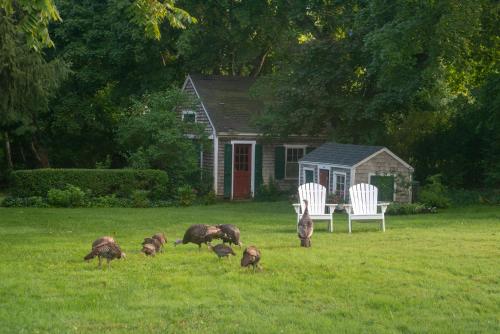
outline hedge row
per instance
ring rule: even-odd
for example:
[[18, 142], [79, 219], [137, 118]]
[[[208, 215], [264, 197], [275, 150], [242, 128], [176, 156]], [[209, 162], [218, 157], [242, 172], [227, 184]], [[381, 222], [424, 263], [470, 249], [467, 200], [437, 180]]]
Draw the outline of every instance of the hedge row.
[[90, 192], [92, 196], [101, 196], [115, 194], [126, 197], [135, 190], [144, 190], [151, 191], [154, 198], [163, 198], [168, 197], [169, 193], [168, 188], [168, 176], [164, 171], [156, 170], [112, 169], [37, 169], [35, 170], [20, 170], [12, 172], [10, 188], [12, 196], [19, 197], [24, 197], [39, 196], [46, 197], [49, 189], [64, 189], [69, 184], [76, 186], [85, 191]]

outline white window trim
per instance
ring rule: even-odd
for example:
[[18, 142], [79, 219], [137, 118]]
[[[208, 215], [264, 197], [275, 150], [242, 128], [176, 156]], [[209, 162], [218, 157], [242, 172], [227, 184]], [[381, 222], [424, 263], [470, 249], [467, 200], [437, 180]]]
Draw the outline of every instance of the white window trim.
[[387, 172], [383, 172], [379, 173], [368, 173], [368, 180], [369, 184], [372, 184], [371, 181], [372, 176], [394, 176], [394, 188], [393, 197], [393, 201], [396, 201], [397, 185], [397, 184], [396, 180], [397, 176], [395, 173]]
[[347, 173], [343, 172], [334, 171], [333, 174], [333, 191], [332, 191], [335, 195], [337, 192], [337, 175], [341, 175], [344, 176], [344, 191], [343, 197], [344, 201], [346, 198], [346, 194], [348, 190], [347, 185]]
[[312, 171], [313, 173], [313, 181], [314, 183], [315, 175], [315, 168], [311, 167], [303, 167], [303, 182], [304, 180], [303, 184], [305, 184], [307, 182], [306, 177], [306, 171]]
[[214, 159], [213, 166], [213, 185], [214, 193], [219, 196], [218, 187], [218, 182], [219, 154], [219, 143], [218, 136], [215, 135], [215, 131], [214, 130], [213, 137], [213, 161]]
[[192, 110], [182, 110], [182, 121], [184, 121], [185, 115], [193, 115], [194, 113], [195, 119], [195, 124], [197, 121], [197, 115], [196, 111]]
[[[287, 163], [288, 148], [289, 149], [298, 149], [302, 148], [304, 152], [303, 156], [305, 156], [306, 152], [306, 147], [307, 149], [308, 145], [298, 145], [290, 144], [286, 144], [284, 145], [285, 149], [285, 168], [284, 179], [287, 180], [291, 180], [296, 179], [287, 177], [287, 173], [286, 169], [288, 161]], [[299, 171], [300, 169], [299, 160], [297, 163], [299, 166]], [[300, 178], [298, 177], [297, 177], [298, 180]]]
[[234, 151], [235, 153], [234, 146], [236, 144], [250, 144], [251, 146], [251, 194], [252, 198], [254, 197], [255, 193], [255, 188], [254, 190], [255, 184], [255, 149], [256, 141], [234, 140], [232, 140], [231, 143], [232, 147], [231, 168], [231, 200], [233, 199], [234, 185]]

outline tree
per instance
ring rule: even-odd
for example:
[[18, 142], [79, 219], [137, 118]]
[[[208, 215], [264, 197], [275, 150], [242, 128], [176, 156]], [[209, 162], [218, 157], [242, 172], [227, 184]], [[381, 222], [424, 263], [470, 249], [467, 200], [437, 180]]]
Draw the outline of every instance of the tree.
[[287, 1], [225, 1], [211, 0], [205, 1], [185, 0], [180, 3], [191, 13], [198, 18], [198, 24], [192, 26], [182, 32], [177, 43], [178, 53], [185, 65], [188, 72], [231, 75], [256, 76], [265, 68], [271, 69], [268, 59], [272, 59], [277, 47], [290, 38], [286, 15], [288, 6]]
[[[47, 109], [49, 100], [69, 72], [67, 65], [57, 58], [48, 63], [43, 59], [42, 55], [30, 48], [25, 42], [23, 33], [19, 32], [13, 19], [0, 10], [0, 65], [0, 87], [0, 128], [5, 145], [5, 154], [7, 162], [9, 168], [13, 168], [14, 164], [12, 156], [12, 135], [27, 142], [38, 162], [43, 167], [47, 167], [49, 163], [46, 153], [39, 140], [40, 126], [38, 121], [40, 113]], [[24, 153], [20, 154], [25, 159]]]
[[[0, 3], [0, 9], [8, 16], [17, 15], [19, 27], [24, 31], [27, 38], [28, 45], [38, 51], [42, 50], [45, 47], [53, 47], [54, 44], [49, 34], [48, 27], [50, 22], [61, 22], [61, 17], [57, 8], [54, 0], [39, 1], [25, 0], [2, 0]], [[160, 30], [160, 26], [166, 19], [172, 27], [179, 28], [185, 28], [185, 24], [191, 23], [195, 23], [196, 19], [192, 17], [185, 11], [175, 6], [175, 0], [134, 0], [128, 5], [130, 20], [134, 23], [144, 28], [146, 35], [152, 38], [160, 39], [161, 35]]]
[[59, 57], [71, 64], [73, 73], [59, 92], [50, 109], [42, 118], [47, 130], [45, 135], [50, 144], [50, 153], [56, 166], [78, 166], [91, 168], [110, 155], [116, 168], [123, 165], [114, 138], [117, 125], [122, 113], [127, 113], [127, 107], [130, 103], [130, 98], [139, 97], [147, 91], [159, 91], [181, 80], [182, 74], [176, 69], [177, 61], [171, 57], [173, 41], [179, 32], [169, 26], [162, 26], [163, 38], [158, 41], [147, 38], [140, 27], [130, 23], [127, 18], [133, 1], [117, 0], [102, 1], [88, 0], [80, 1], [62, 0], [57, 3], [61, 14], [65, 19], [62, 23], [52, 26], [50, 32], [51, 36], [58, 47], [47, 52], [49, 57]]
[[[131, 108], [131, 116], [124, 118], [120, 124], [117, 134], [117, 140], [131, 167], [136, 168], [155, 168], [167, 171], [171, 182], [176, 185], [187, 183], [192, 183], [194, 175], [199, 176], [199, 145], [207, 146], [207, 141], [204, 134], [203, 127], [197, 124], [183, 122], [179, 116], [179, 110], [187, 108], [192, 110], [194, 103], [189, 95], [176, 89], [170, 89], [165, 91], [144, 95], [141, 99], [136, 101]], [[199, 177], [194, 177], [195, 181]]]
[[477, 93], [486, 83], [490, 75], [499, 76], [495, 65], [498, 60], [498, 22], [500, 3], [482, 0], [465, 2], [453, 0], [439, 1], [402, 2], [376, 0], [371, 2], [349, 1], [326, 3], [319, 1], [309, 1], [303, 16], [314, 18], [314, 25], [296, 23], [304, 38], [287, 49], [288, 56], [276, 64], [274, 73], [260, 81], [268, 104], [267, 111], [259, 123], [269, 133], [316, 133], [321, 130], [337, 140], [354, 143], [388, 145], [401, 156], [417, 167], [418, 179], [423, 180], [430, 174], [442, 173], [444, 180], [458, 186], [473, 183], [463, 179], [475, 171], [481, 171], [477, 178], [482, 179], [488, 171], [471, 162], [466, 163], [458, 177], [452, 182], [451, 162], [484, 161], [483, 153], [470, 154], [482, 141], [480, 133], [473, 133], [453, 159], [447, 155], [453, 151], [451, 138], [462, 129], [469, 110], [476, 110], [479, 100]]

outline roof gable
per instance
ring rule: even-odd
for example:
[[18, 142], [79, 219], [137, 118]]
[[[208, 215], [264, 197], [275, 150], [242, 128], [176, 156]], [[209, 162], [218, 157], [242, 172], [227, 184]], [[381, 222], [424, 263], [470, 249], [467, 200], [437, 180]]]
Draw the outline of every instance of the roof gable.
[[251, 87], [255, 82], [255, 78], [228, 76], [214, 76], [190, 75], [192, 83], [211, 121], [217, 132], [259, 133], [260, 132], [253, 124], [253, 118], [263, 110], [263, 103], [250, 97], [249, 91]]
[[342, 144], [331, 142], [327, 142], [311, 152], [305, 155], [301, 160], [302, 161], [330, 164], [352, 167], [353, 166], [383, 149], [383, 146], [370, 146], [364, 145]]

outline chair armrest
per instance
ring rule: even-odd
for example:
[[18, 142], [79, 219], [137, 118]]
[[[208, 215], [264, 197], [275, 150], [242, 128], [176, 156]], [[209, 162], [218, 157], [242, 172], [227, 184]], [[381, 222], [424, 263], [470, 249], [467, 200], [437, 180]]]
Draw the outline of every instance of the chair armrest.
[[325, 204], [328, 209], [328, 213], [329, 213], [333, 214], [337, 205], [338, 204]]
[[347, 213], [350, 214], [352, 213], [352, 205], [350, 204], [344, 204], [344, 207]]
[[381, 212], [384, 213], [386, 212], [387, 208], [390, 203], [384, 202], [382, 203], [378, 203], [377, 205], [381, 207]]
[[301, 205], [299, 204], [292, 204], [296, 213], [299, 214], [300, 214]]

